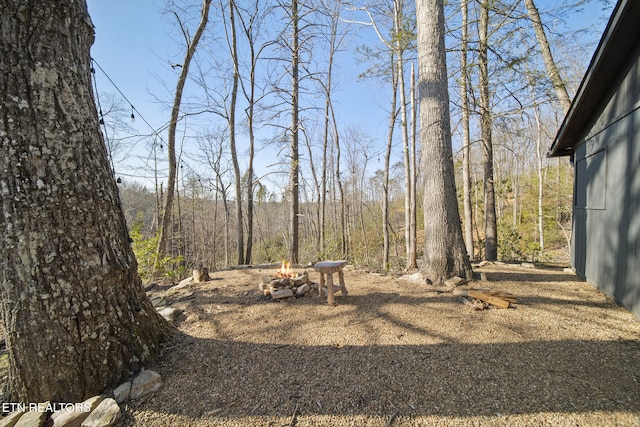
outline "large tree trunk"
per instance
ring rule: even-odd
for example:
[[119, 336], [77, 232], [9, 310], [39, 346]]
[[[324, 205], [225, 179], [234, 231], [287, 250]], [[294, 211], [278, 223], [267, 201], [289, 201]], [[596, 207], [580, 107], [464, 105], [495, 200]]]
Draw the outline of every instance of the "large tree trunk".
[[485, 226], [485, 259], [489, 261], [497, 260], [498, 237], [497, 232], [497, 221], [494, 176], [492, 129], [493, 124], [490, 100], [488, 69], [488, 36], [489, 14], [489, 0], [484, 0], [481, 5], [479, 36], [479, 58], [481, 117], [482, 150], [483, 154], [484, 188]]
[[129, 239], [115, 181], [112, 175], [91, 92], [89, 48], [93, 41], [93, 29], [84, 0], [61, 2], [24, 2], [16, 0], [2, 0], [0, 22], [3, 33], [0, 43], [0, 165], [0, 200], [4, 214], [0, 216], [2, 257], [0, 263], [0, 297], [10, 365], [8, 379], [12, 398], [25, 402], [74, 402], [102, 392], [124, 380], [158, 354], [161, 342], [169, 336], [169, 326], [155, 311], [144, 293]]
[[452, 154], [446, 60], [444, 37], [444, 16], [442, 0], [419, 0], [417, 4], [419, 79], [422, 157], [422, 168], [424, 175], [424, 196], [425, 250], [422, 271], [426, 278], [435, 283], [439, 283], [453, 275], [471, 279], [472, 271], [462, 236], [456, 193]]

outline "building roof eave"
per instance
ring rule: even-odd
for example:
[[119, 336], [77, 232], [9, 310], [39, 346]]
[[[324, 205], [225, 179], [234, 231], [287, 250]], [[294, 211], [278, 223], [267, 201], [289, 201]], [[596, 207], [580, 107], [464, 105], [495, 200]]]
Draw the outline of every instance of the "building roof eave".
[[584, 129], [592, 118], [615, 77], [640, 39], [640, 2], [636, 0], [620, 0], [613, 11], [611, 17], [570, 107], [548, 152], [549, 157], [563, 156], [572, 154], [582, 135]]

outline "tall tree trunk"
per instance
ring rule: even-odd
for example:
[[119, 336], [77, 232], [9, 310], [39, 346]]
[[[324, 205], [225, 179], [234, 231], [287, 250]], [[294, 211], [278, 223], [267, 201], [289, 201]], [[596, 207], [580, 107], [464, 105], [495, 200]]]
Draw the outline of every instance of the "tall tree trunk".
[[236, 121], [235, 117], [239, 84], [239, 64], [236, 33], [234, 0], [229, 0], [229, 19], [230, 39], [229, 43], [231, 52], [233, 66], [232, 89], [229, 108], [227, 116], [229, 128], [229, 142], [234, 172], [235, 184], [236, 227], [237, 263], [241, 265], [245, 264], [244, 251], [244, 231], [242, 201], [242, 183], [241, 174], [236, 145]]
[[400, 110], [401, 132], [403, 145], [404, 163], [405, 193], [404, 207], [405, 225], [405, 237], [406, 259], [405, 269], [417, 268], [416, 263], [415, 254], [411, 254], [411, 192], [412, 194], [411, 163], [408, 130], [408, 119], [405, 82], [404, 73], [404, 51], [403, 16], [403, 4], [402, 0], [394, 0], [394, 21], [396, 58], [395, 70], [397, 74], [398, 88], [400, 96]]
[[[336, 159], [335, 164], [335, 181], [338, 187], [340, 200], [339, 222], [340, 226], [340, 249], [341, 251], [340, 258], [346, 259], [348, 256], [348, 232], [346, 220], [346, 203], [343, 185], [341, 175], [340, 165], [341, 157], [340, 141], [337, 131], [335, 135]], [[334, 125], [335, 123], [335, 115], [334, 117]]]
[[411, 161], [411, 190], [410, 194], [411, 206], [410, 231], [410, 251], [411, 257], [410, 268], [417, 268], [417, 174], [417, 113], [416, 80], [414, 63], [412, 61], [411, 68], [411, 112], [412, 116], [411, 121], [411, 151], [410, 155]]
[[485, 229], [485, 259], [489, 261], [497, 261], [497, 250], [498, 244], [496, 204], [494, 182], [493, 148], [492, 141], [492, 128], [493, 124], [490, 100], [488, 69], [488, 32], [490, 0], [484, 0], [481, 5], [479, 32], [479, 58], [481, 117], [482, 149], [483, 155], [484, 185]]
[[422, 272], [432, 283], [439, 283], [453, 276], [472, 278], [472, 270], [463, 240], [456, 194], [453, 159], [452, 155], [447, 72], [446, 62], [444, 14], [442, 0], [419, 0], [417, 4], [418, 50], [422, 159], [422, 168], [424, 175], [424, 198], [425, 248]]
[[175, 94], [168, 131], [168, 145], [167, 149], [168, 153], [169, 171], [166, 194], [161, 222], [159, 239], [158, 243], [156, 264], [168, 255], [168, 247], [169, 227], [171, 222], [173, 202], [176, 182], [176, 151], [175, 146], [176, 130], [184, 87], [189, 71], [190, 64], [195, 52], [200, 39], [207, 25], [211, 0], [203, 0], [200, 22], [192, 40], [186, 40], [187, 44], [187, 51], [181, 68], [181, 72], [177, 82]]
[[[392, 93], [391, 104], [387, 137], [387, 141], [385, 153], [385, 161], [383, 173], [383, 216], [382, 220], [383, 230], [383, 267], [385, 271], [390, 269], [389, 259], [390, 243], [389, 227], [390, 229], [389, 210], [389, 186], [390, 164], [391, 153], [393, 141], [393, 137], [397, 115], [397, 96], [398, 84], [397, 73], [392, 73], [391, 79]], [[391, 64], [395, 64], [394, 56], [392, 53], [391, 60]]]
[[0, 296], [9, 362], [8, 385], [12, 400], [24, 402], [77, 402], [108, 390], [148, 363], [158, 354], [161, 342], [168, 337], [170, 327], [155, 311], [144, 292], [130, 243], [116, 185], [100, 130], [91, 88], [89, 49], [94, 39], [93, 27], [84, 0], [61, 2], [30, 2], [2, 0], [0, 23], [4, 35], [0, 39], [0, 134], [0, 201], [4, 214], [0, 216], [0, 248]]
[[472, 188], [471, 184], [470, 161], [471, 150], [470, 139], [470, 114], [468, 90], [469, 86], [469, 80], [467, 60], [468, 50], [468, 0], [461, 0], [462, 29], [461, 42], [461, 76], [460, 87], [462, 110], [463, 143], [462, 152], [462, 169], [463, 191], [464, 225], [464, 235], [466, 249], [470, 259], [474, 259], [473, 220], [473, 215], [471, 195]]
[[[255, 139], [252, 121], [251, 118], [249, 126], [249, 137], [250, 141], [249, 146], [249, 155], [247, 171], [247, 187], [246, 191], [247, 197], [247, 228], [246, 245], [245, 264], [252, 264], [253, 237], [254, 209], [254, 182], [253, 163], [255, 152]], [[254, 107], [252, 103], [250, 107], [250, 116], [253, 117], [253, 111]]]
[[538, 185], [538, 226], [540, 250], [540, 256], [544, 253], [545, 242], [544, 241], [544, 223], [543, 200], [544, 187], [543, 164], [542, 132], [540, 118], [540, 113], [537, 107], [534, 111], [536, 123], [536, 149], [537, 163]]
[[571, 100], [569, 96], [564, 83], [556, 66], [544, 29], [538, 10], [535, 5], [534, 0], [524, 0], [525, 5], [536, 35], [548, 76], [554, 88], [561, 106], [565, 114], [568, 112], [571, 105]]
[[291, 12], [292, 26], [292, 51], [291, 70], [292, 80], [291, 141], [290, 145], [291, 153], [290, 180], [289, 180], [291, 196], [290, 215], [290, 227], [289, 234], [290, 242], [289, 261], [293, 263], [298, 263], [299, 213], [299, 102], [298, 98], [299, 94], [299, 33], [298, 24], [299, 20], [298, 11], [298, 0], [292, 0], [292, 8]]
[[340, 16], [341, 0], [335, 1], [335, 9], [331, 11], [331, 30], [329, 43], [327, 80], [324, 86], [325, 90], [325, 102], [323, 128], [322, 171], [321, 176], [319, 204], [319, 254], [325, 255], [326, 245], [325, 238], [326, 218], [326, 197], [327, 187], [326, 183], [327, 177], [327, 152], [329, 145], [329, 139], [331, 124], [332, 101], [333, 79], [333, 69], [335, 54], [340, 43], [338, 40], [338, 27]]

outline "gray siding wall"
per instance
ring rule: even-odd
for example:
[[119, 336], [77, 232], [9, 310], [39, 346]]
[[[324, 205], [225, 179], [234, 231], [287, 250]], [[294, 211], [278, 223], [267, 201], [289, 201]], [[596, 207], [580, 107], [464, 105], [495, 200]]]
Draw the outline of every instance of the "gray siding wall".
[[575, 157], [574, 216], [572, 246], [572, 264], [579, 275], [624, 306], [640, 318], [640, 189], [640, 50], [636, 49], [625, 68], [613, 81], [613, 85], [591, 125], [576, 149]]

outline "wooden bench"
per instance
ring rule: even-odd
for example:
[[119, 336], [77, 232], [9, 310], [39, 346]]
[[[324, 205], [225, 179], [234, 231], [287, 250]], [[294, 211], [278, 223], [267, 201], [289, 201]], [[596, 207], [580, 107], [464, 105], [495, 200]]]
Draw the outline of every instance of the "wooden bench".
[[[323, 297], [323, 289], [325, 285], [325, 273], [327, 276], [326, 280], [327, 296], [327, 301], [329, 305], [335, 305], [334, 294], [336, 291], [340, 291], [344, 297], [348, 294], [344, 280], [344, 275], [342, 268], [347, 264], [347, 260], [340, 260], [338, 261], [325, 261], [317, 262], [314, 266], [315, 271], [320, 272], [320, 283], [318, 287], [320, 297]], [[333, 280], [333, 273], [338, 273], [339, 279], [339, 286], [334, 287]]]

